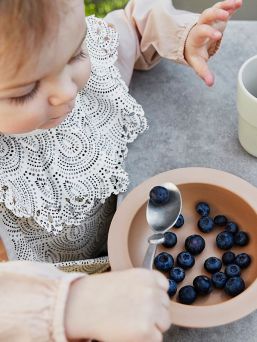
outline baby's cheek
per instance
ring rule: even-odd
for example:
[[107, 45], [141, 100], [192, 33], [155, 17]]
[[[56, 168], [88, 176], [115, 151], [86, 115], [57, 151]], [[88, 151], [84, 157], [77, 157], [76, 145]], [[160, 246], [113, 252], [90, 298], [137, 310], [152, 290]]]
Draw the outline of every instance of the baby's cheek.
[[[17, 106], [12, 104], [5, 106], [4, 110], [0, 112], [0, 132], [7, 134], [17, 134], [30, 132], [34, 130], [39, 128], [46, 119], [47, 113], [47, 109], [48, 105], [42, 101], [36, 99], [29, 103]], [[0, 108], [1, 111], [1, 105]]]
[[75, 81], [79, 90], [80, 90], [85, 87], [90, 77], [91, 73], [91, 65], [90, 60], [88, 57], [85, 61], [81, 61], [78, 66], [76, 72], [75, 77]]

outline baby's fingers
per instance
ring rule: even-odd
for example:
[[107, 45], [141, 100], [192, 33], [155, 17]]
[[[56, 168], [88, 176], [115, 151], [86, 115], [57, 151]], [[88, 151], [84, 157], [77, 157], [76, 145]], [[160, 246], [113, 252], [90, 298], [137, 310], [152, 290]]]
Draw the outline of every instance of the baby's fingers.
[[242, 4], [243, 0], [224, 0], [226, 1], [222, 1], [217, 3], [212, 7], [222, 9], [228, 11], [230, 15], [231, 15], [242, 6]]
[[222, 33], [219, 31], [210, 26], [205, 24], [201, 24], [201, 25], [194, 26], [196, 27], [191, 31], [191, 37], [190, 37], [195, 47], [200, 47], [207, 43], [209, 39], [216, 41], [220, 39], [222, 37]]
[[203, 12], [200, 16], [198, 22], [200, 24], [211, 24], [216, 21], [227, 21], [229, 17], [229, 12], [222, 9], [211, 7], [213, 8], [209, 8], [204, 11]]
[[214, 78], [213, 74], [209, 70], [207, 62], [203, 58], [199, 56], [194, 56], [196, 57], [191, 58], [190, 64], [201, 79], [203, 79], [207, 86], [211, 87], [214, 83]]

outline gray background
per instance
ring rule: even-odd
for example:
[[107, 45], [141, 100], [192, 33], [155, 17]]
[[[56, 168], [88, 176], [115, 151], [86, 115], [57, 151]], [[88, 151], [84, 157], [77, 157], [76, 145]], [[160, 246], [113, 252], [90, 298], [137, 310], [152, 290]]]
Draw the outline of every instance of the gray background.
[[[206, 8], [210, 7], [211, 6], [219, 0], [173, 0], [173, 3], [175, 7], [181, 9], [188, 10], [199, 13]], [[257, 20], [257, 0], [243, 0], [243, 6], [241, 10], [232, 18], [236, 19], [253, 20]]]

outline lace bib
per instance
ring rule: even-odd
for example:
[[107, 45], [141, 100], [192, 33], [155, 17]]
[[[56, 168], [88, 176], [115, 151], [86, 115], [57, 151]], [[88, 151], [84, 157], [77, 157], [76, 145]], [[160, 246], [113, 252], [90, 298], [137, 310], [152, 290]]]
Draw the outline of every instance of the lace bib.
[[123, 161], [127, 154], [127, 144], [133, 141], [147, 126], [142, 107], [130, 96], [117, 68], [113, 65], [117, 59], [118, 35], [114, 29], [110, 27], [103, 21], [92, 16], [87, 18], [88, 33], [85, 42], [87, 46], [92, 66], [90, 78], [85, 87], [77, 95], [75, 107], [62, 124], [53, 129], [36, 131], [25, 135], [0, 135], [0, 201], [18, 217], [32, 218], [43, 228], [56, 234], [66, 225], [79, 225], [92, 214], [96, 202], [104, 202], [110, 195], [126, 191], [128, 183], [128, 176], [123, 167]]

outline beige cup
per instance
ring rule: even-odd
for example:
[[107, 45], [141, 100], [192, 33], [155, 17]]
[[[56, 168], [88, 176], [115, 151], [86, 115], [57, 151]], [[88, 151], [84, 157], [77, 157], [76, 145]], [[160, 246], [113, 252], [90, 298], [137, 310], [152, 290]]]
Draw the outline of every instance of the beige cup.
[[241, 144], [247, 152], [257, 157], [257, 55], [256, 55], [245, 62], [240, 69], [238, 77], [237, 105], [239, 116], [239, 139]]

